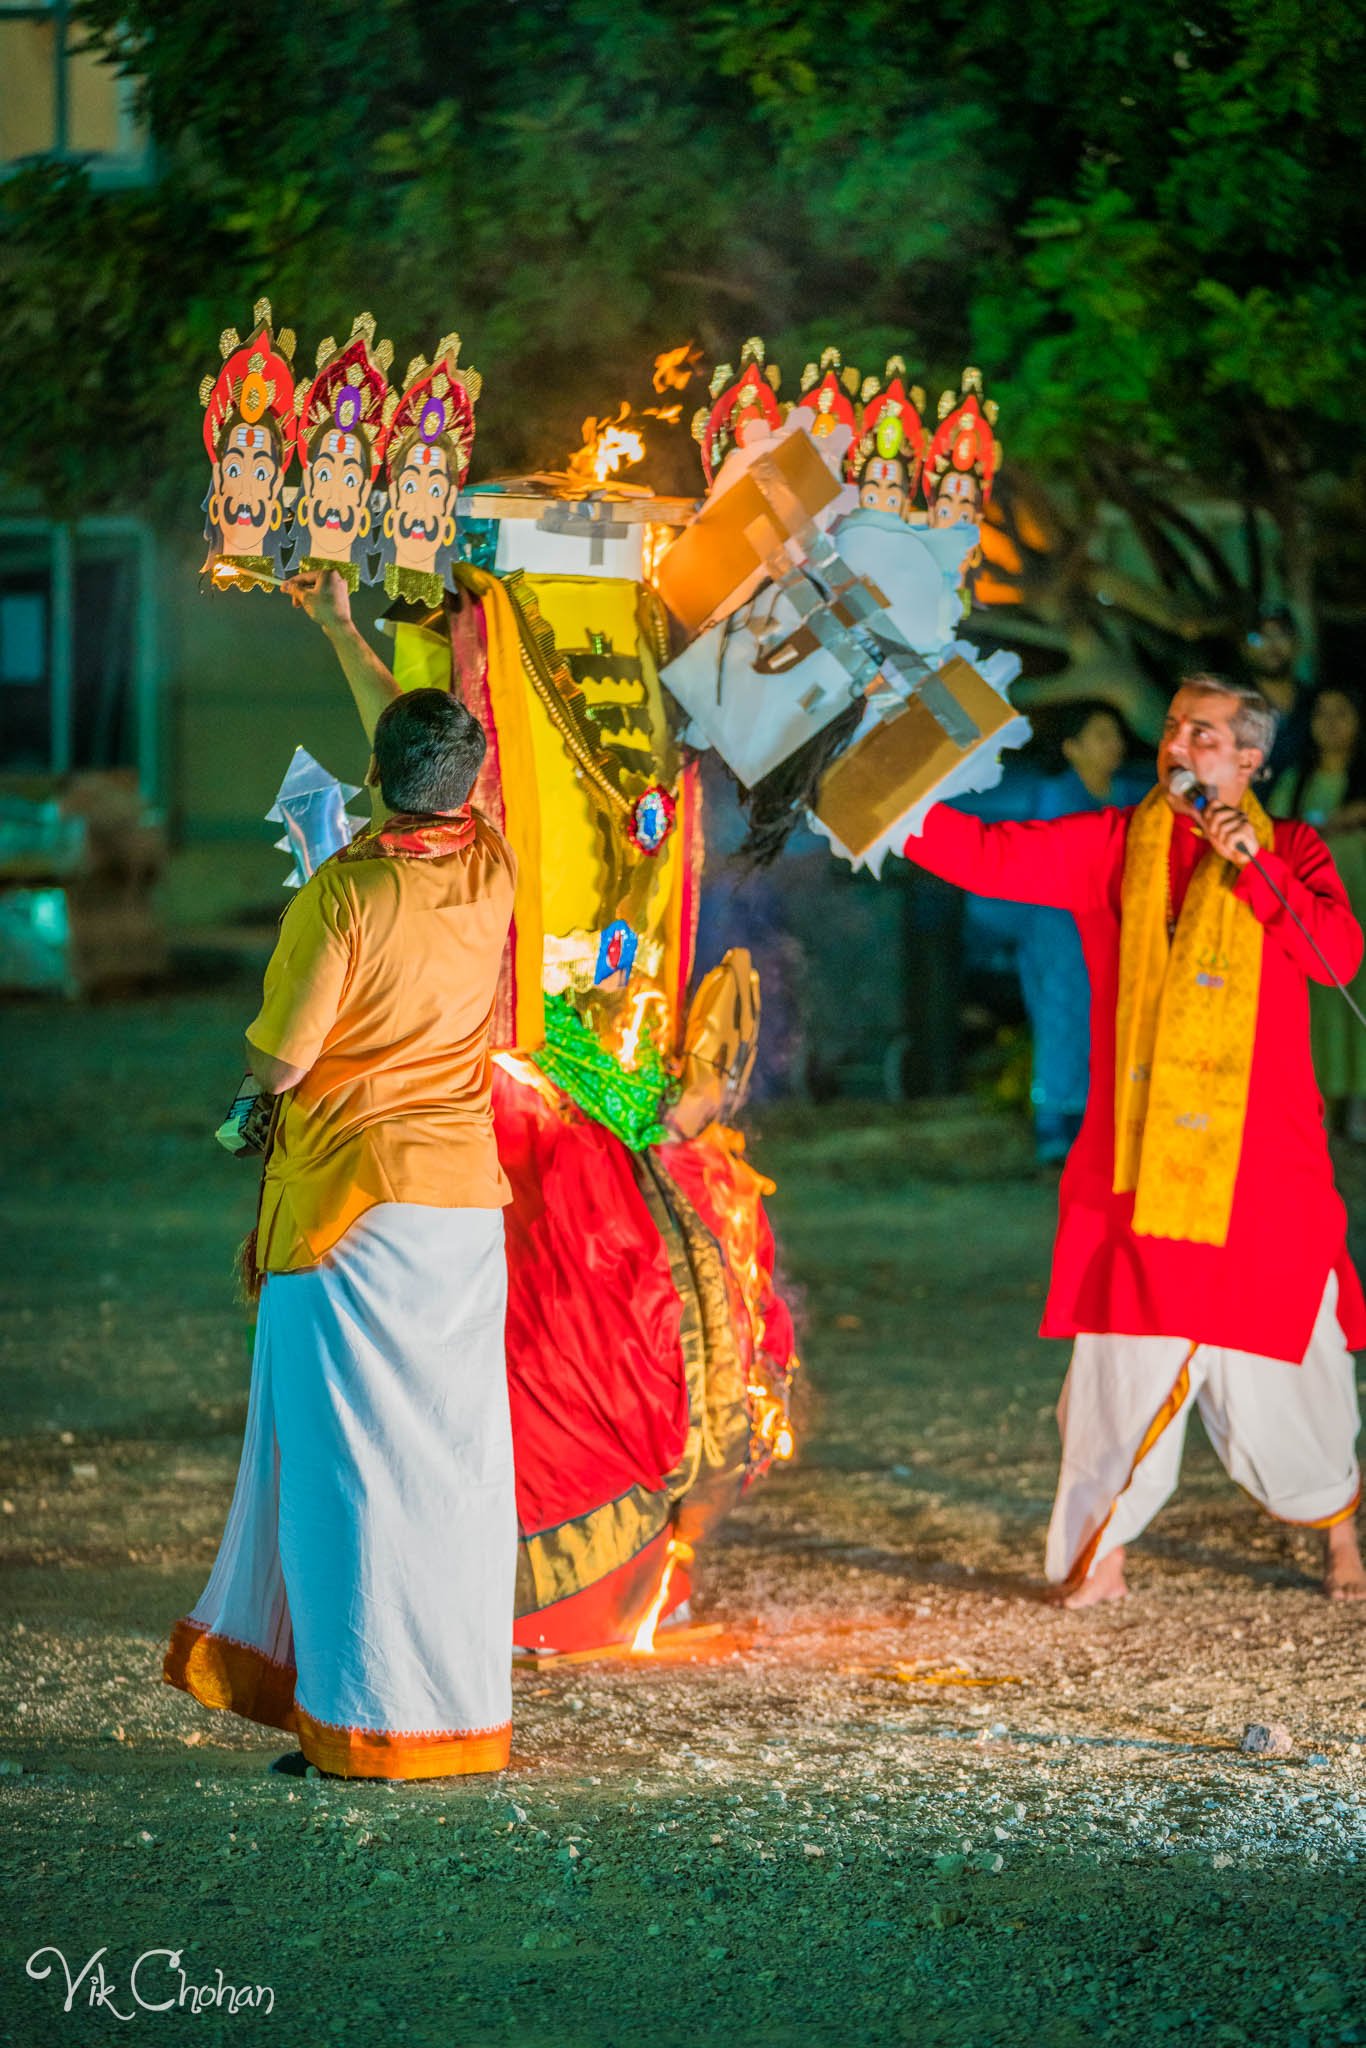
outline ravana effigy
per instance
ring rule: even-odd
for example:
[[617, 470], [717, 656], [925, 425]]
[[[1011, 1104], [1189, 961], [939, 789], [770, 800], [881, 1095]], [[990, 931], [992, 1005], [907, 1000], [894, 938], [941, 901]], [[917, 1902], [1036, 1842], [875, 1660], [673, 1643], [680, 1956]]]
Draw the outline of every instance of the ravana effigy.
[[[807, 811], [843, 857], [874, 860], [941, 787], [986, 787], [1027, 729], [1008, 702], [1009, 657], [979, 663], [962, 638], [961, 580], [1000, 455], [978, 375], [969, 371], [931, 437], [899, 358], [863, 382], [829, 350], [787, 408], [758, 341], [747, 342], [738, 378], [723, 365], [696, 426], [709, 491], [699, 505], [579, 470], [468, 485], [480, 384], [451, 334], [389, 389], [393, 350], [363, 313], [344, 346], [322, 342], [311, 381], [294, 380], [293, 339], [258, 302], [249, 339], [224, 334], [222, 370], [205, 384], [207, 570], [215, 587], [272, 588], [290, 570], [336, 569], [350, 585], [384, 582], [397, 684], [454, 690], [486, 729], [490, 747], [472, 799], [513, 845], [520, 873], [496, 1010], [494, 1108], [500, 1158], [511, 1183], [507, 1344], [521, 1530], [515, 1642], [538, 1652], [628, 1642], [687, 1601], [691, 1554], [772, 1460], [792, 1453], [793, 1322], [778, 1285], [762, 1178], [737, 1127], [760, 1025], [758, 975], [740, 947], [697, 972], [696, 941], [704, 858], [698, 757], [713, 748], [781, 835]], [[300, 878], [344, 844], [353, 826], [306, 754], [276, 807]]]

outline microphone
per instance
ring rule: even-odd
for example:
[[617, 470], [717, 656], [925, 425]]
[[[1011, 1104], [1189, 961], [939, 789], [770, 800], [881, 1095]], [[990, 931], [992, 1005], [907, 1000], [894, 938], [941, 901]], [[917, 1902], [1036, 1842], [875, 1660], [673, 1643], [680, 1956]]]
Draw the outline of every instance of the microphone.
[[1171, 793], [1188, 801], [1197, 812], [1202, 812], [1209, 808], [1211, 800], [1210, 793], [1188, 767], [1178, 766], [1173, 768], [1167, 779], [1167, 787]]

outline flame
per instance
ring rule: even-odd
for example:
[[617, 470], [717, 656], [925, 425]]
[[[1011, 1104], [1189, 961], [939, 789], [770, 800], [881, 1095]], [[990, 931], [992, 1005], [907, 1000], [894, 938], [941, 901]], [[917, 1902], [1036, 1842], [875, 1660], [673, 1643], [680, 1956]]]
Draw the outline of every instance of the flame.
[[515, 1052], [501, 1051], [493, 1055], [493, 1062], [519, 1084], [532, 1088], [559, 1113], [563, 1114], [563, 1097], [546, 1075], [529, 1059]]
[[762, 1382], [752, 1380], [746, 1389], [750, 1399], [753, 1440], [759, 1457], [770, 1457], [780, 1462], [791, 1460], [795, 1447], [795, 1436], [787, 1417], [785, 1399]]
[[617, 1055], [623, 1066], [634, 1071], [640, 1048], [640, 1041], [646, 1026], [647, 1016], [652, 1006], [658, 1006], [662, 1016], [667, 1017], [667, 1004], [661, 991], [646, 986], [635, 994], [628, 1019], [616, 1046]]
[[703, 1153], [709, 1196], [721, 1226], [720, 1237], [728, 1272], [748, 1329], [750, 1344], [747, 1391], [750, 1405], [752, 1462], [760, 1468], [768, 1460], [788, 1461], [795, 1452], [795, 1435], [788, 1416], [786, 1389], [800, 1364], [794, 1355], [776, 1387], [761, 1378], [766, 1368], [765, 1334], [770, 1282], [760, 1258], [760, 1204], [764, 1195], [774, 1192], [774, 1184], [755, 1171], [744, 1158], [744, 1135], [717, 1122], [701, 1132], [698, 1143], [710, 1149]]
[[639, 1625], [630, 1646], [633, 1655], [649, 1655], [654, 1653], [656, 1632], [669, 1590], [676, 1565], [690, 1561], [694, 1554], [692, 1546], [675, 1537], [670, 1537], [660, 1583], [650, 1607]]
[[220, 558], [210, 571], [210, 581], [215, 588], [227, 588], [238, 584], [265, 589], [284, 589], [284, 580], [259, 571], [248, 569], [227, 558]]
[[[569, 458], [565, 475], [579, 485], [602, 484], [621, 470], [643, 461], [646, 450], [642, 433], [631, 423], [634, 411], [629, 401], [622, 400], [615, 418], [589, 416], [582, 424], [582, 446]], [[685, 388], [703, 357], [689, 342], [656, 358], [652, 385], [657, 395]], [[682, 418], [682, 403], [645, 407], [640, 417], [655, 419], [666, 425], [677, 426]]]
[[[659, 395], [671, 390], [685, 390], [702, 360], [702, 353], [689, 342], [661, 353], [654, 360], [653, 388]], [[681, 407], [677, 412], [681, 417]]]
[[641, 462], [645, 452], [643, 439], [639, 432], [624, 425], [633, 411], [628, 401], [623, 401], [615, 420], [590, 416], [582, 422], [583, 446], [569, 457], [568, 474], [580, 482], [594, 481], [602, 483], [626, 466]]
[[677, 529], [657, 522], [645, 522], [642, 527], [642, 579], [652, 585], [656, 585], [660, 564], [677, 536]]

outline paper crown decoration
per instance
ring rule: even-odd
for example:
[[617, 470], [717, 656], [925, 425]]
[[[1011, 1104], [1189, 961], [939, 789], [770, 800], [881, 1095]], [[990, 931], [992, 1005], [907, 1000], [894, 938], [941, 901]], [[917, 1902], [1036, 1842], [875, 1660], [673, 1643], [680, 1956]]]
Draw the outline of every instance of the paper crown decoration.
[[780, 370], [765, 361], [765, 343], [755, 337], [744, 344], [738, 378], [729, 362], [719, 365], [710, 381], [710, 405], [699, 409], [692, 424], [709, 486], [725, 457], [744, 439], [751, 423], [777, 433], [786, 416], [803, 413], [815, 439], [847, 427], [851, 436], [844, 474], [863, 491], [896, 493], [904, 517], [921, 491], [933, 524], [976, 523], [990, 498], [1002, 451], [995, 429], [997, 405], [984, 397], [981, 370], [965, 367], [958, 392], [946, 392], [938, 403], [938, 426], [931, 439], [924, 424], [924, 390], [906, 384], [906, 363], [900, 355], [889, 358], [882, 377], [861, 380], [833, 346], [805, 366], [796, 405], [779, 405]]
[[308, 466], [329, 430], [358, 437], [365, 457], [369, 480], [374, 481], [388, 436], [384, 415], [389, 392], [387, 371], [393, 358], [392, 342], [385, 340], [374, 346], [375, 320], [370, 313], [357, 315], [348, 342], [340, 348], [330, 336], [318, 345], [315, 376], [310, 384], [300, 387], [298, 399], [298, 444], [302, 464]]
[[259, 426], [274, 436], [282, 470], [287, 468], [295, 446], [295, 389], [291, 364], [297, 340], [292, 330], [283, 328], [277, 338], [273, 332], [270, 300], [262, 298], [253, 307], [253, 334], [243, 344], [235, 328], [225, 329], [218, 342], [224, 363], [216, 378], [206, 377], [200, 385], [200, 403], [205, 407], [204, 442], [211, 461], [219, 460], [235, 425]]
[[290, 365], [296, 340], [291, 330], [273, 333], [270, 301], [261, 298], [254, 307], [252, 334], [244, 344], [235, 329], [226, 329], [219, 339], [223, 365], [216, 378], [206, 376], [199, 389], [204, 410], [203, 439], [213, 470], [205, 505], [206, 569], [225, 556], [246, 571], [269, 577], [278, 570], [284, 529], [283, 482], [296, 446], [295, 387]]
[[692, 422], [692, 433], [700, 444], [705, 477], [709, 486], [726, 455], [739, 444], [747, 426], [759, 424], [771, 432], [780, 425], [784, 414], [776, 395], [782, 376], [776, 365], [765, 366], [765, 344], [759, 337], [751, 337], [742, 345], [740, 375], [736, 377], [731, 363], [720, 364], [714, 371], [709, 388], [712, 405], [699, 409]]
[[929, 444], [925, 460], [924, 491], [933, 524], [974, 523], [989, 501], [1002, 447], [993, 430], [998, 410], [994, 401], [984, 399], [981, 370], [968, 366], [962, 374], [959, 394], [944, 392], [938, 406], [939, 424]]
[[871, 377], [864, 379], [858, 437], [849, 455], [849, 475], [870, 491], [899, 490], [907, 509], [918, 489], [925, 457], [927, 436], [922, 417], [926, 397], [921, 387], [904, 388], [905, 362], [899, 355], [889, 358], [881, 380]]
[[451, 468], [461, 485], [468, 475], [474, 440], [474, 408], [482, 390], [482, 377], [474, 368], [458, 369], [461, 336], [454, 332], [441, 340], [432, 364], [420, 355], [409, 362], [402, 392], [387, 401], [388, 465], [391, 481], [414, 446], [443, 449], [452, 459]]
[[313, 382], [300, 386], [298, 398], [298, 442], [303, 478], [294, 512], [295, 571], [337, 570], [353, 590], [361, 579], [375, 580], [375, 519], [370, 500], [388, 436], [384, 415], [389, 396], [387, 372], [394, 350], [387, 340], [374, 346], [375, 319], [366, 312], [355, 318], [349, 340], [341, 347], [329, 336], [319, 345]]
[[806, 365], [801, 378], [802, 397], [796, 402], [815, 416], [811, 431], [818, 437], [830, 432], [837, 426], [846, 426], [852, 436], [856, 434], [858, 423], [852, 396], [859, 390], [859, 373], [853, 369], [845, 370], [840, 350], [830, 347], [822, 352], [819, 362]]
[[386, 407], [389, 500], [382, 527], [386, 546], [385, 588], [389, 595], [436, 605], [453, 585], [457, 495], [468, 474], [474, 442], [474, 408], [483, 386], [478, 371], [458, 368], [459, 334], [444, 336], [431, 365], [420, 355], [409, 364], [401, 396], [391, 396]]

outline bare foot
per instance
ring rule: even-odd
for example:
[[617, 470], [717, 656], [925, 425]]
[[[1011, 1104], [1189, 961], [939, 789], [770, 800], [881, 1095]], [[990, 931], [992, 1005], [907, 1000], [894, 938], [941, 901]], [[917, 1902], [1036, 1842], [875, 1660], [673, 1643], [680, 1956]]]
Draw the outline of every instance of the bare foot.
[[1104, 1603], [1122, 1600], [1129, 1596], [1125, 1576], [1125, 1551], [1122, 1545], [1106, 1554], [1081, 1583], [1069, 1591], [1062, 1591], [1056, 1596], [1057, 1604], [1068, 1610], [1080, 1610]]
[[1324, 1591], [1329, 1600], [1348, 1601], [1366, 1600], [1366, 1568], [1363, 1564], [1354, 1520], [1348, 1519], [1326, 1530]]

